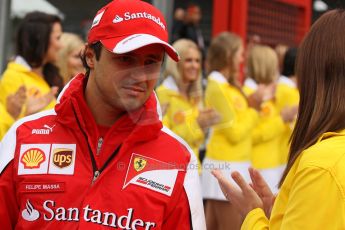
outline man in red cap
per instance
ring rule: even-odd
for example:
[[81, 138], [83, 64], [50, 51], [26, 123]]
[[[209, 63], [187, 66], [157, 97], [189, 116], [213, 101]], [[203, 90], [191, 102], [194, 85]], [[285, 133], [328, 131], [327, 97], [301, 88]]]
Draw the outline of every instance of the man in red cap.
[[175, 50], [167, 43], [168, 35], [165, 21], [161, 13], [150, 4], [137, 0], [114, 0], [97, 12], [93, 22], [82, 58], [87, 71], [71, 80], [60, 95], [56, 106], [53, 110], [35, 114], [18, 121], [3, 139], [0, 148], [0, 216], [2, 229], [98, 229], [104, 227], [119, 229], [194, 229], [201, 230], [205, 229], [203, 209], [199, 185], [196, 159], [184, 141], [162, 126], [160, 108], [153, 90], [160, 73], [165, 52], [177, 62], [179, 57]]

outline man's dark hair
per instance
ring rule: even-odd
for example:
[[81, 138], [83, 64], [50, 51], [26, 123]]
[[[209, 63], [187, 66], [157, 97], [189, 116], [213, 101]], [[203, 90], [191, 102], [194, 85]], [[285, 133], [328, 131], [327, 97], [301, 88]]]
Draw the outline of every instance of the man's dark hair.
[[[98, 61], [100, 58], [102, 47], [101, 41], [100, 43], [99, 41], [95, 43], [88, 46], [93, 50], [94, 50], [96, 59]], [[86, 74], [84, 75], [88, 76], [90, 72], [90, 68], [87, 64], [86, 59], [86, 49], [84, 49], [84, 51], [80, 56], [81, 59], [84, 67], [86, 70]]]
[[289, 48], [286, 53], [284, 57], [283, 63], [283, 67], [282, 74], [283, 75], [287, 77], [289, 77], [295, 75], [295, 67], [297, 52], [297, 48]]

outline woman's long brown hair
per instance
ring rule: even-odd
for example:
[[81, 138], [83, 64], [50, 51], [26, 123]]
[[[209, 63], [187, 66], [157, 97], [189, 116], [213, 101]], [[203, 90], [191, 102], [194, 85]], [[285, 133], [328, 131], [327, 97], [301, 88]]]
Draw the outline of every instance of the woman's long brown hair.
[[296, 71], [298, 79], [298, 86], [300, 93], [300, 100], [297, 121], [291, 139], [291, 145], [287, 167], [280, 182], [281, 186], [292, 166], [300, 154], [306, 149], [317, 142], [318, 139], [324, 132], [337, 131], [345, 129], [345, 40], [344, 32], [345, 30], [345, 10], [337, 9], [326, 13], [316, 21], [307, 35], [299, 48], [296, 65]]

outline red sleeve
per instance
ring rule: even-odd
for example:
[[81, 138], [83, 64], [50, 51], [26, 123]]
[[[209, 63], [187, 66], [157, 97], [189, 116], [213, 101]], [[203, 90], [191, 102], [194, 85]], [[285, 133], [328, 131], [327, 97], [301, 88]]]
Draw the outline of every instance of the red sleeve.
[[175, 205], [175, 208], [170, 212], [168, 216], [166, 216], [164, 221], [162, 225], [162, 229], [167, 230], [177, 230], [175, 229], [184, 230], [190, 230], [192, 229], [191, 220], [191, 214], [188, 200], [187, 195], [184, 189], [183, 190], [180, 196]]
[[15, 192], [13, 180], [13, 161], [11, 161], [1, 173], [0, 176], [0, 217], [1, 229], [14, 229], [16, 223], [19, 210], [18, 209]]

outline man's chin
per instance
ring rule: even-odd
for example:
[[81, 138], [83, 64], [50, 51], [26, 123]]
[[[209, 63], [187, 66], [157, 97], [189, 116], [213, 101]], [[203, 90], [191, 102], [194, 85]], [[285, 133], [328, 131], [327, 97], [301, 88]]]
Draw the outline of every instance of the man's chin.
[[127, 112], [132, 112], [139, 109], [140, 108], [144, 105], [144, 102], [142, 102], [137, 99], [130, 99], [123, 101], [122, 105], [122, 109]]

